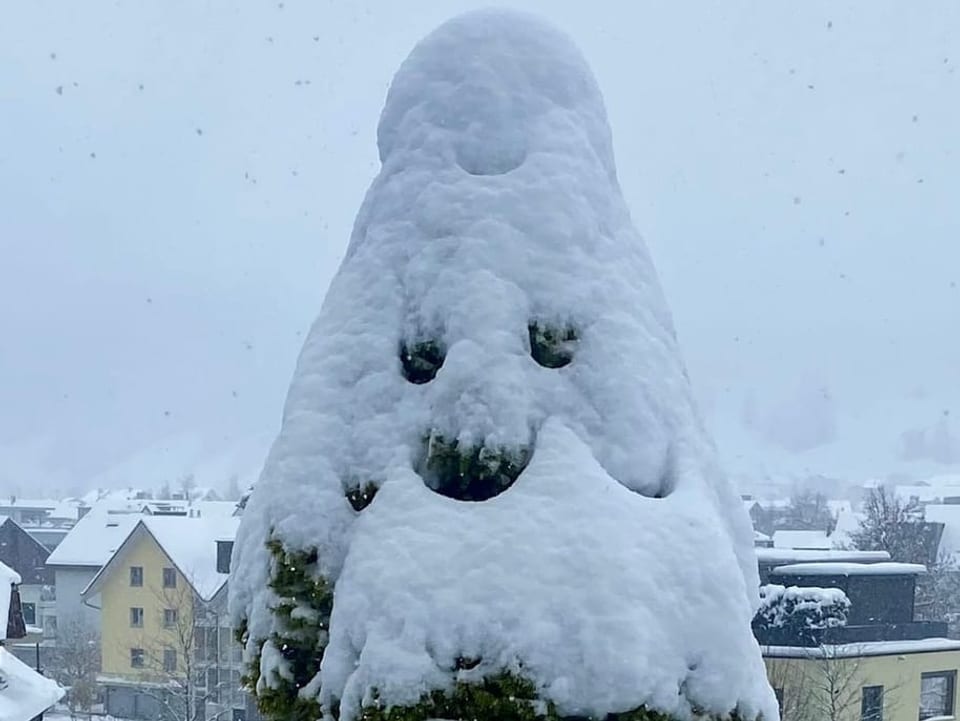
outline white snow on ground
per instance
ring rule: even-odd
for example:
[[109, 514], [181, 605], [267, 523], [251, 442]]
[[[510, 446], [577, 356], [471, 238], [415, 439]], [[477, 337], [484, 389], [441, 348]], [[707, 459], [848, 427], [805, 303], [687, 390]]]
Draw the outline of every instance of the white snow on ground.
[[3, 682], [0, 686], [0, 718], [4, 721], [28, 721], [52, 706], [64, 696], [64, 689], [51, 679], [46, 678], [25, 664], [12, 654], [0, 646], [0, 678]]
[[[393, 80], [378, 130], [381, 168], [358, 215], [348, 253], [303, 349], [286, 404], [283, 425], [244, 515], [235, 552], [232, 607], [235, 617], [248, 616], [253, 640], [268, 637], [273, 623], [265, 541], [271, 530], [291, 548], [319, 547], [321, 571], [337, 584], [330, 639], [321, 671], [322, 700], [340, 699], [343, 720], [350, 721], [375, 687], [387, 704], [413, 702], [425, 689], [450, 687], [457, 655], [483, 657], [473, 676], [519, 665], [564, 714], [623, 711], [643, 704], [686, 717], [693, 704], [709, 712], [778, 717], [750, 625], [759, 587], [750, 524], [739, 497], [720, 470], [696, 412], [668, 311], [646, 248], [634, 228], [619, 189], [603, 102], [590, 70], [568, 38], [524, 14], [487, 11], [465, 15], [442, 26], [416, 47]], [[513, 487], [489, 501], [468, 504], [434, 494], [413, 469], [425, 436], [431, 433], [473, 444], [535, 452]], [[559, 370], [541, 367], [530, 357], [529, 321], [573, 324], [580, 336], [572, 364]], [[447, 357], [433, 382], [409, 384], [400, 373], [399, 344], [430, 338], [442, 339]], [[344, 487], [371, 480], [382, 486], [371, 506], [356, 515], [344, 498]]]

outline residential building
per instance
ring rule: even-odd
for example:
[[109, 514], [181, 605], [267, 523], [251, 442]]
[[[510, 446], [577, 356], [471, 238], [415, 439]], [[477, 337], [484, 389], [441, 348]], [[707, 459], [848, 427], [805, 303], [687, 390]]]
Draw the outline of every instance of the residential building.
[[248, 697], [240, 688], [241, 655], [225, 610], [230, 549], [240, 519], [232, 516], [140, 516], [113, 554], [83, 592], [84, 603], [101, 609], [102, 672], [100, 680], [105, 692], [105, 712], [124, 718], [154, 718], [167, 716], [194, 719], [250, 719]]
[[49, 550], [53, 550], [83, 513], [82, 503], [77, 500], [60, 501], [49, 499], [23, 499], [13, 496], [0, 501], [0, 516], [9, 517]]
[[19, 589], [21, 608], [26, 625], [33, 628], [42, 629], [43, 636], [52, 637], [56, 634], [55, 596], [53, 581], [53, 574], [45, 565], [49, 550], [28, 533], [14, 519], [0, 517], [0, 561], [15, 571], [21, 578]]
[[790, 563], [768, 570], [769, 581], [786, 586], [842, 589], [850, 602], [844, 622], [803, 627], [802, 633], [783, 626], [757, 630], [770, 681], [780, 702], [783, 721], [921, 721], [954, 717], [957, 710], [957, 675], [960, 670], [960, 642], [946, 639], [946, 623], [914, 621], [914, 597], [916, 577], [925, 571], [924, 566], [879, 561], [872, 563], [821, 561]]
[[83, 602], [82, 593], [96, 575], [117, 549], [139, 520], [138, 508], [113, 503], [96, 505], [75, 525], [46, 561], [47, 568], [53, 573], [56, 592], [55, 611], [58, 627], [62, 629], [78, 623], [87, 628], [99, 628], [99, 611]]

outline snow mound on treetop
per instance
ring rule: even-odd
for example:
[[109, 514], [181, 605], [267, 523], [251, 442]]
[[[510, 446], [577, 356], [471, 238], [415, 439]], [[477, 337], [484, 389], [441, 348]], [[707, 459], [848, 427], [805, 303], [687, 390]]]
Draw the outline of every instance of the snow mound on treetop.
[[[416, 702], [422, 692], [508, 668], [521, 670], [562, 713], [601, 715], [644, 705], [684, 717], [697, 711], [778, 717], [750, 625], [759, 587], [749, 521], [733, 488], [716, 464], [714, 450], [699, 421], [669, 315], [651, 260], [632, 223], [617, 182], [610, 135], [600, 91], [583, 58], [567, 37], [525, 14], [485, 10], [455, 18], [424, 39], [404, 62], [390, 88], [378, 131], [382, 168], [360, 209], [347, 253], [302, 351], [285, 407], [283, 424], [243, 518], [235, 549], [231, 607], [236, 620], [248, 618], [251, 639], [266, 639], [274, 628], [266, 538], [271, 534], [290, 548], [318, 548], [320, 572], [337, 585], [330, 634], [319, 679], [325, 704], [339, 698], [344, 721], [376, 692], [385, 704]], [[528, 450], [533, 458], [511, 488], [487, 501], [468, 504], [430, 491], [415, 469], [429, 435], [457, 440], [463, 446]], [[578, 339], [572, 363], [562, 368], [541, 367], [532, 358], [527, 326], [534, 322], [576, 328]], [[429, 383], [410, 384], [401, 373], [400, 346], [423, 339], [436, 340], [447, 351], [441, 369]], [[344, 498], [345, 489], [369, 482], [381, 487], [371, 505], [358, 514]], [[453, 671], [460, 656], [482, 659], [472, 671]]]

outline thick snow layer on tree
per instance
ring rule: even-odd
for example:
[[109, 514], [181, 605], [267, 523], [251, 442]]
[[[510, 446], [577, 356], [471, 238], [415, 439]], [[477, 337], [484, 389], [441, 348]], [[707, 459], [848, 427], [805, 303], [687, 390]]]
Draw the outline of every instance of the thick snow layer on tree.
[[850, 601], [843, 590], [835, 588], [803, 587], [768, 584], [760, 588], [761, 603], [753, 624], [766, 628], [780, 628], [800, 625], [807, 629], [818, 629], [845, 625], [847, 612], [850, 606]]
[[[486, 10], [451, 20], [421, 42], [395, 75], [381, 118], [378, 137], [382, 167], [358, 214], [348, 252], [302, 351], [288, 397], [282, 427], [243, 517], [234, 556], [232, 613], [248, 620], [251, 639], [265, 639], [274, 627], [266, 539], [271, 532], [289, 548], [318, 548], [321, 573], [336, 584], [334, 610], [319, 683], [324, 702], [340, 699], [344, 721], [351, 721], [375, 688], [386, 704], [415, 702], [423, 691], [518, 666], [564, 714], [596, 714], [647, 706], [686, 717], [691, 709], [776, 718], [777, 709], [750, 626], [757, 599], [758, 578], [749, 521], [737, 494], [719, 468], [695, 409], [671, 320], [650, 257], [629, 216], [618, 184], [603, 101], [589, 68], [566, 36], [523, 14]], [[530, 462], [508, 490], [484, 502], [462, 502], [433, 492], [417, 472], [428, 437], [530, 455]], [[562, 368], [542, 367], [531, 356], [530, 323], [576, 329], [572, 363]], [[438, 342], [446, 352], [441, 369], [429, 383], [410, 383], [401, 372], [400, 347], [423, 339]], [[370, 482], [380, 487], [372, 503], [358, 514], [347, 501], [344, 491]], [[457, 657], [482, 660], [473, 670], [453, 672]]]

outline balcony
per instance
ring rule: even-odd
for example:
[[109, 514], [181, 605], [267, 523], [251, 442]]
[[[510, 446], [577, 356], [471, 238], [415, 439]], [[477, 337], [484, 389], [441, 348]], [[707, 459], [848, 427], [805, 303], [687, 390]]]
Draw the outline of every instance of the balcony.
[[850, 625], [824, 629], [810, 629], [800, 635], [787, 629], [767, 629], [756, 634], [758, 642], [764, 646], [815, 647], [825, 645], [855, 644], [882, 641], [908, 641], [932, 638], [946, 638], [948, 625], [944, 622], [914, 621], [913, 622], [859, 625]]

